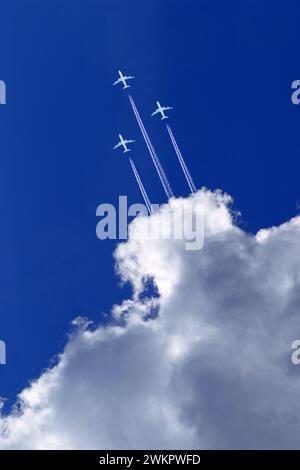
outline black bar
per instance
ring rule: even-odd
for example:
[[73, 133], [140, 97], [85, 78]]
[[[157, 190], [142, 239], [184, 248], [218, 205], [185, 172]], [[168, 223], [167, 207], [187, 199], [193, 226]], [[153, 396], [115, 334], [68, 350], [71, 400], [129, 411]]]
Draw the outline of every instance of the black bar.
[[243, 465], [269, 464], [273, 461], [285, 468], [288, 462], [295, 463], [300, 458], [300, 454], [298, 450], [292, 451], [272, 451], [256, 450], [252, 451], [248, 450], [226, 451], [188, 450], [131, 451], [125, 450], [105, 451], [101, 450], [81, 451], [72, 450], [68, 451], [18, 451], [13, 450], [9, 451], [0, 451], [0, 465], [5, 464], [15, 464], [20, 465], [33, 464], [37, 463], [44, 466], [50, 466], [64, 463], [78, 466], [84, 468], [125, 468], [134, 469], [142, 467], [146, 469], [152, 466], [163, 465], [194, 467], [201, 465], [202, 467], [211, 468], [212, 465], [230, 465], [234, 464]]

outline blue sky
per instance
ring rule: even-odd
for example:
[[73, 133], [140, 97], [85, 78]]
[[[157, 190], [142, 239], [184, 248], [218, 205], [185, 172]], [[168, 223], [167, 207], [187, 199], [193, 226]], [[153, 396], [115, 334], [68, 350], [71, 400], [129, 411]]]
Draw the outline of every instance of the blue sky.
[[1, 146], [0, 207], [2, 220], [0, 277], [1, 318], [0, 337], [7, 342], [8, 364], [0, 368], [0, 395], [9, 398], [11, 404], [17, 392], [41, 371], [64, 345], [71, 320], [80, 314], [101, 322], [110, 307], [128, 294], [127, 288], [121, 288], [115, 275], [112, 254], [116, 243], [96, 239], [96, 207], [103, 202], [116, 203], [119, 195], [128, 195], [130, 202], [140, 202], [141, 198], [125, 157], [111, 150], [119, 132], [137, 140], [133, 154], [152, 202], [163, 202], [165, 197], [129, 106], [127, 97], [122, 90], [111, 86], [119, 69], [136, 76], [132, 92], [176, 195], [188, 194], [187, 186], [171, 148], [165, 129], [159, 119], [149, 119], [156, 100], [174, 107], [170, 122], [197, 186], [223, 190], [235, 197], [234, 207], [242, 212], [241, 225], [248, 231], [279, 224], [295, 215], [300, 198], [298, 180], [300, 146], [298, 132], [300, 108], [291, 104], [291, 82], [299, 78], [298, 41], [300, 6], [297, 1], [259, 0], [171, 0], [132, 1], [108, 0], [43, 0], [2, 0], [0, 16], [0, 78], [7, 82], [7, 105], [0, 107]]

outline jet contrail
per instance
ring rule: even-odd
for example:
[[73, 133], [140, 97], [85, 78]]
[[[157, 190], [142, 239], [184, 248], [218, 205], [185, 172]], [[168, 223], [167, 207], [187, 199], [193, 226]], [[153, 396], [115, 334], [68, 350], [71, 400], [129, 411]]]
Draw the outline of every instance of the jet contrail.
[[132, 158], [129, 158], [129, 161], [135, 177], [137, 181], [138, 185], [144, 199], [145, 204], [150, 214], [152, 213], [152, 209], [150, 201], [142, 182], [138, 172]]
[[148, 149], [158, 174], [161, 182], [168, 198], [170, 198], [174, 195], [168, 180], [157, 155], [148, 134], [143, 123], [134, 101], [130, 94], [128, 95], [131, 105], [143, 136]]
[[183, 157], [179, 149], [176, 141], [172, 131], [169, 125], [167, 123], [166, 125], [167, 129], [172, 142], [173, 146], [178, 158], [184, 174], [185, 176], [191, 192], [196, 192], [196, 187], [193, 180], [191, 175], [187, 167]]

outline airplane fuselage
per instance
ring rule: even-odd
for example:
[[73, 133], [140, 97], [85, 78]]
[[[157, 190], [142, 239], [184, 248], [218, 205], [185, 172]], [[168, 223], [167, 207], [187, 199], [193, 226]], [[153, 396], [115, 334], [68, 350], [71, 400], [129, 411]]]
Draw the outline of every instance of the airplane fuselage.
[[130, 86], [131, 85], [127, 85], [126, 78], [122, 73], [123, 72], [119, 71], [119, 75], [122, 82], [124, 86], [123, 89], [129, 88]]
[[121, 134], [120, 135], [119, 133], [120, 143], [123, 147], [124, 151], [123, 153], [125, 153], [130, 151], [132, 150], [128, 149], [127, 145], [127, 141], [123, 138]]
[[162, 116], [161, 120], [163, 120], [169, 118], [165, 115], [163, 110], [161, 111], [160, 111]]
[[161, 116], [161, 120], [162, 120], [169, 118], [165, 115], [163, 107], [162, 107], [158, 101], [157, 102], [158, 110], [160, 113], [162, 117]]
[[131, 86], [127, 84], [128, 79], [129, 80], [135, 78], [134, 76], [129, 76], [123, 75], [123, 74], [120, 70], [118, 71], [119, 77], [113, 84], [114, 85], [118, 85], [116, 84], [122, 83], [123, 85], [123, 89], [129, 88]]

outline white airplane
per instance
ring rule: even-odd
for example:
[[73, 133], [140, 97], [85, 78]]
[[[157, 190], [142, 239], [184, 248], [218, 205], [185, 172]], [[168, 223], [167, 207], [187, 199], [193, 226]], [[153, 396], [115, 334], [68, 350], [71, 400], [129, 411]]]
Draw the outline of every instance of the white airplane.
[[157, 100], [157, 104], [158, 108], [150, 115], [153, 116], [159, 113], [162, 115], [161, 120], [167, 119], [169, 117], [165, 115], [164, 111], [170, 110], [174, 109], [171, 107], [167, 107], [161, 106], [159, 102]]
[[124, 86], [123, 89], [129, 88], [130, 86], [131, 85], [127, 85], [126, 81], [135, 78], [134, 76], [124, 76], [121, 71], [118, 71], [119, 75], [119, 78], [112, 84], [115, 85], [121, 83], [123, 83]]
[[132, 150], [127, 148], [127, 144], [135, 142], [135, 140], [128, 140], [123, 138], [121, 134], [119, 134], [120, 141], [112, 148], [115, 149], [116, 149], [122, 146], [123, 146], [124, 150], [123, 154]]

